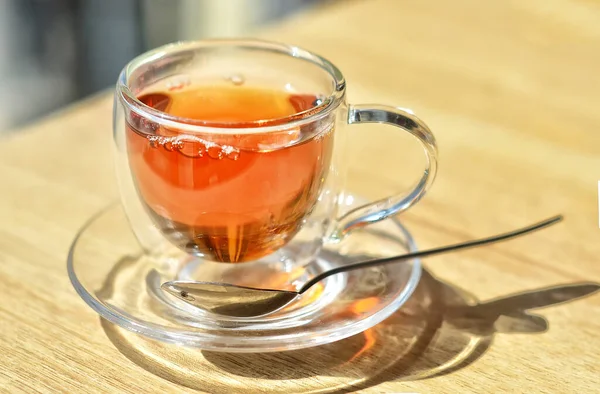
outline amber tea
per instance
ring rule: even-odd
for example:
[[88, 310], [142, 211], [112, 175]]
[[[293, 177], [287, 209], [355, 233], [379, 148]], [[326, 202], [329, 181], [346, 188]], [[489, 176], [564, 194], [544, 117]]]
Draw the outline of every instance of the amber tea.
[[[222, 133], [192, 134], [158, 125], [132, 114], [128, 119], [127, 143], [130, 166], [137, 191], [155, 224], [168, 239], [183, 250], [221, 262], [236, 263], [255, 260], [270, 254], [286, 244], [302, 227], [303, 221], [315, 206], [328, 172], [332, 153], [333, 130], [318, 130], [308, 127], [259, 134], [247, 131], [253, 125], [284, 124], [292, 117], [315, 108], [317, 97], [270, 89], [244, 86], [192, 86], [145, 93], [137, 98], [145, 104], [172, 116], [180, 117], [177, 121], [228, 128]], [[244, 130], [237, 134], [235, 129]]]

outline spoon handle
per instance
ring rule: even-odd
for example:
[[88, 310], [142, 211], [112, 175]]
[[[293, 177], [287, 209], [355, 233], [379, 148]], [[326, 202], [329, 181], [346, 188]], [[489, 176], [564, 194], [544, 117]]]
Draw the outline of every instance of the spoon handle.
[[348, 271], [393, 263], [445, 253], [489, 244], [507, 240], [544, 228], [557, 223], [563, 219], [563, 215], [557, 215], [541, 222], [516, 230], [507, 233], [480, 239], [427, 250], [420, 251], [392, 257], [382, 258], [367, 261], [338, 267], [324, 272], [316, 276], [302, 286], [299, 292], [301, 294], [317, 283], [329, 276], [339, 273]]

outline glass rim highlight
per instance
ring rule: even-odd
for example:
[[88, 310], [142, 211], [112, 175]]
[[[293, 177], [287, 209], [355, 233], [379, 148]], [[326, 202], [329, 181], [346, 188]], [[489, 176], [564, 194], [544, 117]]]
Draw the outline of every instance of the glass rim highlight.
[[[171, 128], [186, 132], [202, 134], [246, 134], [265, 133], [283, 131], [299, 127], [318, 120], [324, 118], [337, 109], [344, 99], [346, 86], [344, 77], [339, 69], [327, 59], [296, 46], [288, 45], [270, 41], [254, 39], [208, 39], [195, 41], [181, 41], [162, 46], [142, 54], [132, 60], [124, 67], [119, 76], [115, 93], [121, 103], [138, 116], [164, 127]], [[333, 83], [332, 90], [319, 105], [286, 117], [264, 120], [260, 120], [244, 122], [244, 127], [235, 127], [235, 122], [226, 122], [204, 121], [174, 116], [148, 106], [139, 100], [130, 88], [130, 79], [133, 72], [141, 67], [184, 51], [190, 51], [220, 47], [225, 47], [236, 49], [269, 52], [296, 58], [300, 61], [307, 61], [319, 67], [330, 76]]]

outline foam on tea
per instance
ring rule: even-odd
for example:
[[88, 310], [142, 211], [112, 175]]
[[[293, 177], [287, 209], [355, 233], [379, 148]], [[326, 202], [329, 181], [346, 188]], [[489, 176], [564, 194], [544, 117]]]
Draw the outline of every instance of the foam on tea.
[[[317, 200], [329, 168], [332, 152], [333, 130], [317, 130], [310, 126], [260, 134], [248, 132], [248, 127], [264, 123], [274, 124], [313, 107], [318, 97], [262, 88], [229, 85], [225, 86], [189, 86], [170, 90], [150, 92], [137, 97], [145, 104], [173, 116], [181, 117], [180, 122], [226, 127], [223, 133], [192, 134], [175, 129], [153, 126], [151, 122], [132, 115], [128, 121], [127, 142], [131, 171], [139, 194], [156, 225], [169, 240], [186, 251], [206, 256], [216, 261], [235, 263], [256, 260], [275, 251], [287, 243], [302, 227], [303, 221], [313, 208]], [[238, 133], [233, 129], [246, 128]]]

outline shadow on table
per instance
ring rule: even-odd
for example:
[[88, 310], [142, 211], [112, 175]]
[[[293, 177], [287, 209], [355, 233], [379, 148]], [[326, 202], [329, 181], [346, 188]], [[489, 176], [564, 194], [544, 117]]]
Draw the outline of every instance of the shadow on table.
[[469, 293], [440, 281], [425, 270], [422, 279], [413, 297], [397, 312], [379, 325], [353, 337], [327, 345], [309, 349], [277, 353], [243, 354], [217, 353], [163, 343], [132, 333], [102, 319], [102, 326], [109, 338], [122, 354], [146, 370], [176, 384], [211, 393], [247, 392], [344, 393], [368, 388], [387, 381], [406, 381], [422, 379], [453, 372], [474, 362], [490, 347], [494, 333], [540, 333], [548, 330], [548, 322], [543, 317], [530, 313], [529, 310], [562, 303], [590, 295], [600, 289], [598, 283], [578, 283], [519, 293], [480, 303]]

